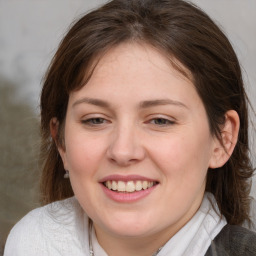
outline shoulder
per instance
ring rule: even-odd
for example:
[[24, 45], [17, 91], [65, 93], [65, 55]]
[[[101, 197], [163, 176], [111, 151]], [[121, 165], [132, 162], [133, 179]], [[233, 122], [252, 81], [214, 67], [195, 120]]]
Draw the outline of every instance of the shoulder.
[[5, 249], [5, 256], [14, 255], [24, 255], [28, 256], [33, 255], [51, 255], [48, 253], [55, 251], [54, 255], [68, 255], [69, 247], [68, 243], [80, 245], [79, 241], [84, 235], [83, 233], [86, 227], [88, 219], [81, 208], [76, 199], [73, 197], [68, 199], [56, 202], [36, 209], [30, 212], [15, 225], [11, 231], [8, 237]]
[[238, 256], [242, 255], [245, 256], [249, 256], [256, 255], [256, 233], [240, 226], [230, 225], [226, 225], [216, 237], [212, 242], [212, 243], [206, 254], [207, 256], [216, 255], [231, 255]]

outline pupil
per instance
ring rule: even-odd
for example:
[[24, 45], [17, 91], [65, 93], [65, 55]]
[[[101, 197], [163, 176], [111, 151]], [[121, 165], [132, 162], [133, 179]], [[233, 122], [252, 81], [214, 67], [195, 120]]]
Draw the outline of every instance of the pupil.
[[103, 122], [102, 121], [102, 119], [100, 118], [95, 118], [94, 120], [93, 118], [93, 123], [96, 124]]
[[157, 119], [156, 120], [156, 124], [166, 124], [166, 120], [165, 120], [161, 118]]

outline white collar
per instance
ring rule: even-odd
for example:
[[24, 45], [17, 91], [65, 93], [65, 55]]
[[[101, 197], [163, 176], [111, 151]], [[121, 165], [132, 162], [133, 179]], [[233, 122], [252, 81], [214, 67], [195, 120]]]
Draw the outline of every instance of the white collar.
[[220, 216], [219, 211], [217, 214], [218, 208], [216, 201], [214, 197], [211, 193], [206, 192], [203, 199], [202, 203], [199, 209], [189, 222], [167, 242], [163, 248], [157, 256], [166, 256], [171, 254], [173, 256], [200, 256], [205, 254], [212, 241], [221, 230], [227, 223], [224, 216]]

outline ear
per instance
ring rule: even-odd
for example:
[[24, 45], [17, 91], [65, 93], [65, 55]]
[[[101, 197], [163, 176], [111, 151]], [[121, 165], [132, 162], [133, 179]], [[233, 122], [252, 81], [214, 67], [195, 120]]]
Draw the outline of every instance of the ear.
[[50, 122], [50, 131], [52, 139], [54, 140], [56, 145], [57, 145], [57, 140], [59, 125], [59, 123], [56, 117], [55, 117], [51, 119]]
[[240, 123], [239, 117], [236, 111], [232, 110], [230, 110], [226, 112], [225, 117], [225, 122], [222, 128], [221, 129], [221, 139], [215, 138], [213, 151], [212, 158], [211, 156], [209, 167], [213, 169], [216, 168], [222, 167], [228, 160], [232, 154], [237, 142], [238, 138]]
[[67, 164], [66, 157], [65, 146], [63, 142], [60, 142], [61, 138], [60, 139], [59, 122], [56, 117], [55, 117], [50, 120], [50, 130], [51, 136], [54, 141], [58, 151], [62, 159], [64, 167], [65, 170], [69, 170], [66, 168]]

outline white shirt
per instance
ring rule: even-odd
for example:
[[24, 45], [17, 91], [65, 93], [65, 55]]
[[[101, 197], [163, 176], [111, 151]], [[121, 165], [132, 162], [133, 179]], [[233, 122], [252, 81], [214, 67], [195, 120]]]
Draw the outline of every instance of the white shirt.
[[[75, 197], [56, 202], [34, 210], [29, 213], [15, 225], [11, 231], [6, 244], [4, 256], [44, 256], [48, 255], [65, 256], [69, 256], [73, 255], [77, 256], [84, 255], [89, 256], [89, 244], [88, 217], [79, 204]], [[165, 256], [169, 255], [176, 256], [197, 256], [204, 255], [214, 238], [226, 224], [226, 220], [215, 212], [210, 202], [210, 199], [218, 210], [214, 197], [210, 194], [206, 192], [200, 208], [190, 221], [177, 233], [168, 241], [157, 256]], [[92, 243], [95, 256], [108, 256], [98, 243], [93, 229], [92, 238]]]

